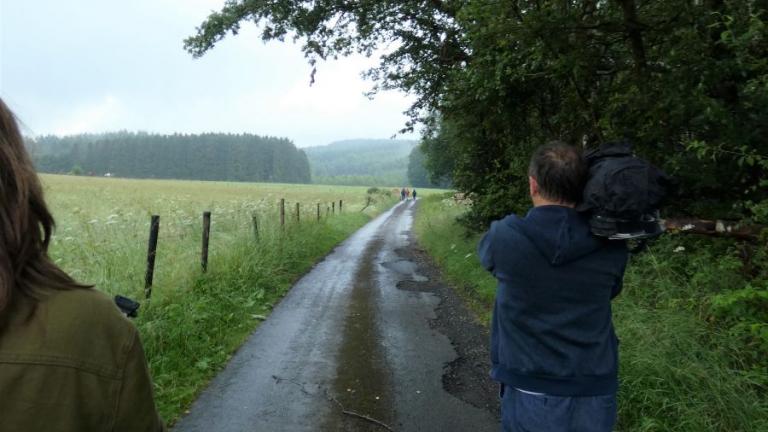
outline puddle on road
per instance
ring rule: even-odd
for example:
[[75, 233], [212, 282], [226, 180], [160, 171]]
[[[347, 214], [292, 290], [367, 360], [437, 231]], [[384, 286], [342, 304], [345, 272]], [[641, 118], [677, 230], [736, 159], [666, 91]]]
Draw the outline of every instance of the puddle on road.
[[[337, 373], [332, 390], [343, 409], [355, 412], [391, 425], [395, 418], [390, 377], [377, 324], [376, 313], [378, 291], [375, 285], [374, 268], [375, 257], [381, 248], [382, 240], [374, 240], [366, 250], [355, 278], [354, 285], [351, 292], [348, 316], [344, 330], [344, 335], [338, 358]], [[378, 425], [338, 413], [339, 415], [328, 417], [319, 430], [331, 432], [344, 431], [378, 432], [383, 429]]]
[[426, 282], [430, 279], [416, 272], [418, 265], [412, 261], [404, 259], [399, 259], [399, 260], [380, 263], [382, 266], [397, 273], [406, 277], [405, 279], [416, 282]]

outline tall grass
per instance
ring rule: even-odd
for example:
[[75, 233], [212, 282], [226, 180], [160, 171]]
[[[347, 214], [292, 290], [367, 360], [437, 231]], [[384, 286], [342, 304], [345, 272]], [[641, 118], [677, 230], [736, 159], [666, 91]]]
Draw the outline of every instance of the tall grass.
[[[203, 211], [212, 211], [209, 267], [214, 268], [226, 259], [227, 251], [238, 238], [252, 237], [252, 215], [257, 215], [262, 233], [279, 230], [278, 202], [282, 198], [286, 199], [286, 219], [289, 227], [295, 225], [295, 204], [300, 202], [302, 221], [309, 222], [316, 218], [316, 205], [320, 203], [323, 220], [332, 203], [343, 199], [346, 213], [358, 212], [365, 203], [366, 188], [360, 187], [238, 183], [189, 181], [165, 181], [42, 175], [46, 196], [57, 223], [57, 230], [52, 240], [51, 253], [56, 262], [76, 278], [109, 293], [136, 296], [142, 293], [150, 215], [161, 215], [155, 278], [156, 292], [173, 289], [199, 268], [199, 260]], [[365, 213], [371, 216], [389, 204], [381, 200], [378, 204], [368, 208]]]
[[[712, 319], [709, 306], [711, 296], [738, 288], [745, 283], [745, 277], [739, 270], [740, 265], [725, 243], [679, 236], [666, 236], [652, 245], [649, 251], [633, 258], [626, 275], [624, 290], [613, 304], [615, 327], [620, 340], [619, 431], [634, 432], [768, 431], [768, 390], [765, 386], [766, 377], [759, 375], [743, 360], [751, 358], [751, 349]], [[453, 203], [449, 197], [432, 196], [421, 201], [414, 226], [419, 240], [446, 272], [447, 277], [476, 308], [485, 323], [490, 315], [496, 282], [480, 267], [475, 250], [480, 235], [468, 235], [455, 221], [466, 209]]]

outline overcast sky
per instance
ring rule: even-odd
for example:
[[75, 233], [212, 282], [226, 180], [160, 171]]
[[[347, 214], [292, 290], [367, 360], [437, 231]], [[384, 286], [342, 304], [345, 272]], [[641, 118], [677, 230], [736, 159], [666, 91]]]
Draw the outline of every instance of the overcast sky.
[[389, 138], [403, 126], [406, 119], [402, 113], [409, 105], [409, 100], [404, 94], [394, 92], [382, 93], [371, 101], [362, 95], [372, 84], [360, 78], [360, 72], [376, 63], [375, 59], [357, 57], [319, 64], [315, 85], [309, 86], [310, 69], [297, 44], [276, 42], [262, 43], [253, 25], [246, 25], [238, 36], [227, 38], [201, 59], [193, 59], [183, 48], [183, 39], [191, 34], [212, 9], [219, 10], [225, 0], [0, 0], [0, 95], [18, 115], [28, 133], [32, 135], [131, 130], [165, 133], [182, 132], [241, 132], [288, 137], [301, 147], [326, 144], [332, 141], [351, 138]]

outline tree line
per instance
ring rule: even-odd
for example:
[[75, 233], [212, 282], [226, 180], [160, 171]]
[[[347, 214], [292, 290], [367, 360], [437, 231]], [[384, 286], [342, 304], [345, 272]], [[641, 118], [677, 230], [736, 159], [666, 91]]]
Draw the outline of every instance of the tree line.
[[401, 187], [409, 185], [415, 187], [448, 187], [450, 183], [446, 176], [432, 178], [426, 170], [424, 153], [416, 140], [374, 139], [354, 139], [334, 142], [323, 146], [310, 147], [305, 149], [310, 161], [313, 182], [322, 184]]
[[147, 133], [118, 132], [101, 134], [86, 134], [63, 137], [45, 136], [27, 141], [38, 171], [52, 173], [69, 173], [95, 175], [113, 175], [122, 177], [176, 179], [279, 182], [294, 183], [310, 183], [311, 177], [307, 155], [288, 139], [247, 134], [223, 134], [219, 133], [162, 135]]
[[305, 148], [310, 161], [313, 182], [324, 184], [403, 187], [407, 182], [406, 173], [409, 153], [418, 142], [409, 140], [373, 139], [355, 139], [333, 142], [327, 145]]
[[427, 170], [426, 157], [422, 145], [417, 145], [411, 152], [408, 158], [407, 177], [408, 175], [409, 184], [415, 187], [430, 188], [448, 188], [452, 187], [449, 175], [436, 175]]

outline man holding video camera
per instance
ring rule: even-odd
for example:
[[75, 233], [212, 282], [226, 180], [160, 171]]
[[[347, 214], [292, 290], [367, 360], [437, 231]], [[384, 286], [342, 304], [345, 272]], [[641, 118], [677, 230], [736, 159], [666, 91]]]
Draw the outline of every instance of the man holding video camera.
[[503, 431], [561, 432], [611, 431], [616, 421], [616, 394], [618, 386], [618, 342], [612, 325], [611, 300], [620, 292], [628, 255], [625, 242], [604, 240], [591, 234], [588, 220], [574, 209], [580, 200], [588, 174], [588, 166], [578, 148], [560, 143], [553, 143], [538, 148], [532, 157], [529, 169], [529, 191], [534, 206], [523, 218], [513, 214], [493, 223], [479, 245], [481, 263], [499, 280], [492, 324], [492, 378], [501, 384]]

